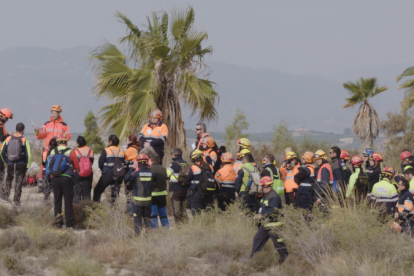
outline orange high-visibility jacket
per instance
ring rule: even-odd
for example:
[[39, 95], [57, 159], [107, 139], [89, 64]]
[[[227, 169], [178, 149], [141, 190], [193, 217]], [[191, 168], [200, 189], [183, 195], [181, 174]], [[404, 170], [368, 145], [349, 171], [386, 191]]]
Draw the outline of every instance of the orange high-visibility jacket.
[[42, 140], [44, 139], [44, 149], [46, 152], [49, 148], [49, 143], [52, 138], [56, 137], [60, 133], [66, 134], [66, 136], [68, 140], [69, 141], [71, 137], [70, 131], [68, 125], [64, 122], [62, 117], [60, 116], [55, 120], [54, 121], [52, 117], [50, 117], [50, 121], [46, 122], [43, 126], [43, 130], [38, 132], [36, 136], [37, 139]]
[[237, 175], [236, 171], [232, 167], [231, 163], [225, 163], [221, 169], [217, 171], [215, 175], [215, 179], [219, 185], [220, 189], [225, 188], [231, 189], [235, 189], [235, 182]]
[[298, 167], [299, 169], [300, 164], [296, 164], [291, 170], [287, 170], [289, 169], [285, 168], [282, 166], [280, 168], [281, 178], [282, 176], [284, 188], [286, 193], [290, 193], [293, 192], [293, 189], [298, 189], [298, 185], [294, 180], [294, 176], [299, 172]]

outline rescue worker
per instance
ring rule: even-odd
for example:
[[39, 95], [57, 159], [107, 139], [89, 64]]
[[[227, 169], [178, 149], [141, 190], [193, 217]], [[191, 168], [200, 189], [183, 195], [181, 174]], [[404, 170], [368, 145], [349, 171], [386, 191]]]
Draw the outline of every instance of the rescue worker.
[[238, 138], [237, 142], [236, 143], [237, 148], [237, 152], [239, 152], [244, 149], [246, 149], [250, 150], [251, 145], [250, 141], [246, 138]]
[[408, 180], [409, 182], [410, 188], [409, 186], [409, 190], [414, 196], [414, 168], [408, 168], [405, 172], [404, 178]]
[[333, 172], [331, 167], [327, 161], [326, 153], [322, 150], [316, 150], [314, 157], [318, 166], [315, 172], [316, 177], [317, 175], [314, 191], [314, 200], [316, 204], [326, 204], [326, 196], [330, 193], [333, 182]]
[[267, 154], [263, 160], [262, 162], [263, 164], [263, 169], [261, 173], [261, 177], [266, 176], [270, 176], [273, 180], [274, 183], [272, 187], [278, 194], [280, 196], [284, 195], [284, 189], [283, 182], [281, 178], [281, 175], [278, 168], [274, 165], [276, 164], [275, 158], [273, 154]]
[[63, 198], [65, 203], [64, 212], [66, 223], [66, 228], [74, 227], [76, 222], [75, 221], [75, 213], [73, 203], [74, 187], [74, 183], [73, 179], [74, 175], [74, 171], [79, 169], [78, 157], [77, 159], [75, 152], [67, 147], [68, 137], [63, 133], [59, 133], [56, 139], [58, 146], [50, 152], [50, 156], [52, 160], [55, 155], [63, 153], [65, 157], [67, 164], [67, 169], [62, 175], [52, 176], [52, 187], [54, 198], [54, 204], [55, 226], [60, 229], [63, 225], [62, 198]]
[[85, 145], [87, 144], [86, 139], [82, 136], [78, 136], [77, 140], [76, 140], [78, 147], [74, 149], [74, 151], [80, 163], [81, 157], [85, 157], [89, 158], [90, 164], [90, 169], [91, 173], [87, 176], [83, 177], [79, 175], [79, 171], [75, 171], [74, 176], [74, 203], [76, 204], [83, 200], [91, 200], [91, 194], [93, 179], [93, 172], [92, 168], [94, 160], [94, 154], [93, 149]]
[[414, 213], [413, 200], [414, 202], [413, 196], [409, 190], [410, 183], [405, 179], [400, 179], [398, 186], [398, 191], [400, 192], [400, 196], [396, 206], [396, 211], [394, 215], [394, 219], [404, 221], [401, 223], [402, 231], [410, 234], [413, 232], [414, 224]]
[[369, 159], [369, 164], [372, 169], [373, 170], [367, 171], [366, 172], [367, 176], [369, 177], [369, 181], [368, 194], [370, 194], [372, 190], [374, 184], [375, 184], [381, 180], [381, 168], [380, 164], [383, 162], [383, 158], [381, 154], [376, 152], [374, 153], [373, 153]]
[[195, 132], [197, 138], [196, 139], [196, 145], [195, 149], [201, 149], [201, 143], [200, 143], [202, 138], [206, 137], [210, 137], [210, 134], [206, 132], [206, 124], [201, 122], [196, 125]]
[[330, 156], [332, 163], [332, 170], [335, 178], [338, 184], [338, 189], [341, 188], [343, 194], [344, 191], [345, 193], [348, 183], [349, 179], [347, 176], [346, 172], [347, 168], [340, 158], [341, 152], [341, 150], [336, 146], [330, 148]]
[[[134, 166], [134, 162], [136, 162], [136, 159], [139, 154], [140, 149], [142, 145], [135, 135], [129, 135], [127, 139], [127, 148], [124, 154], [125, 156], [125, 177], [131, 169], [135, 170]], [[125, 194], [127, 199], [127, 203], [126, 208], [129, 209], [129, 212], [132, 217], [133, 214], [133, 208], [132, 193], [133, 189], [132, 187], [132, 183], [127, 182], [124, 177], [125, 189]], [[115, 194], [115, 186], [112, 186], [111, 190], [113, 194], [114, 192]]]
[[297, 159], [297, 155], [292, 151], [288, 151], [284, 157], [284, 161], [281, 166], [280, 169], [281, 176], [283, 180], [284, 189], [285, 195], [285, 203], [288, 205], [295, 204], [296, 200], [296, 195], [299, 185], [295, 182], [294, 177], [299, 171], [300, 161], [299, 163]]
[[246, 190], [250, 177], [250, 172], [254, 172], [257, 171], [257, 167], [253, 163], [253, 157], [251, 153], [245, 153], [242, 151], [249, 151], [247, 150], [243, 150], [239, 153], [242, 157], [243, 155], [242, 160], [243, 164], [240, 169], [237, 173], [236, 181], [235, 182], [236, 190], [245, 208], [251, 212], [256, 214], [258, 210], [258, 198], [254, 195], [250, 195]]
[[369, 164], [369, 157], [375, 152], [372, 148], [368, 148], [363, 151], [363, 155], [365, 170], [367, 171], [371, 171], [372, 169], [370, 165]]
[[142, 220], [144, 220], [144, 224], [147, 232], [151, 229], [151, 209], [152, 199], [151, 195], [152, 191], [151, 189], [152, 185], [156, 180], [156, 174], [148, 168], [148, 163], [149, 159], [146, 154], [139, 154], [137, 157], [138, 166], [137, 170], [129, 170], [129, 171], [125, 178], [127, 182], [131, 182], [134, 187], [133, 189], [137, 193], [133, 196], [134, 208], [133, 216], [134, 220], [134, 226], [136, 235], [139, 236], [141, 232], [142, 224]]
[[190, 189], [191, 193], [189, 200], [191, 205], [192, 215], [200, 214], [201, 210], [205, 210], [209, 208], [214, 208], [214, 199], [213, 195], [203, 195], [199, 187], [199, 180], [203, 170], [213, 172], [212, 166], [208, 164], [204, 161], [204, 155], [202, 151], [198, 150], [194, 150], [191, 155], [191, 158], [194, 164], [190, 168], [186, 177], [184, 181], [184, 185]]
[[309, 151], [308, 151], [303, 154], [302, 158], [302, 162], [303, 166], [298, 168], [298, 173], [294, 177], [294, 181], [299, 185], [296, 198], [296, 206], [305, 209], [312, 210], [313, 202], [313, 189], [315, 182], [315, 168], [313, 164], [315, 162], [314, 153]]
[[[241, 155], [240, 151], [238, 154], [237, 152], [237, 160], [235, 161], [233, 165], [233, 169], [234, 169], [236, 173], [240, 170], [241, 166], [243, 165], [242, 158], [245, 155]], [[245, 150], [241, 150], [244, 151], [247, 153], [249, 153], [251, 152], [247, 149]]]
[[161, 160], [161, 165], [164, 155], [164, 149], [167, 141], [168, 135], [168, 129], [166, 125], [162, 123], [163, 115], [161, 111], [158, 109], [151, 113], [151, 122], [143, 127], [141, 131], [138, 136], [138, 140], [142, 143], [142, 147], [147, 147], [151, 146], [154, 150], [159, 156]]
[[7, 164], [7, 176], [5, 185], [3, 185], [3, 189], [1, 197], [2, 201], [8, 202], [10, 194], [12, 183], [15, 177], [15, 192], [13, 202], [15, 206], [20, 206], [20, 201], [24, 179], [27, 170], [30, 166], [31, 162], [31, 150], [29, 141], [23, 137], [25, 128], [25, 124], [19, 122], [16, 126], [16, 133], [12, 135], [7, 137], [2, 146], [1, 151], [1, 155], [2, 159], [1, 164], [3, 162]]
[[350, 153], [346, 150], [341, 150], [340, 158], [342, 162], [345, 166], [342, 168], [345, 170], [346, 178], [346, 183], [349, 183], [349, 179], [352, 173], [348, 165], [349, 163], [348, 164], [350, 157]]
[[[4, 108], [0, 110], [0, 151], [2, 146], [2, 145], [6, 139], [8, 137], [12, 134], [11, 133], [7, 133], [5, 126], [5, 124], [9, 119], [13, 119], [13, 114], [10, 109], [6, 108]], [[5, 170], [5, 166], [4, 162], [0, 159], [0, 187], [2, 187], [6, 184], [4, 182]]]
[[152, 182], [151, 187], [152, 204], [151, 207], [151, 222], [154, 229], [159, 227], [158, 220], [158, 216], [160, 219], [162, 227], [169, 228], [169, 222], [167, 214], [167, 170], [160, 163], [160, 157], [156, 154], [151, 156], [152, 165], [150, 166], [150, 170], [156, 174], [156, 180]]
[[207, 137], [202, 138], [200, 142], [201, 144], [200, 150], [204, 151], [203, 152], [204, 157], [204, 161], [212, 167], [214, 168], [217, 161], [217, 154], [213, 149], [215, 145], [214, 138], [213, 138], [209, 136]]
[[113, 185], [115, 186], [115, 190], [111, 190], [111, 203], [114, 204], [117, 196], [119, 195], [119, 190], [123, 180], [119, 181], [119, 180], [115, 181], [113, 170], [117, 158], [117, 162], [124, 163], [125, 157], [124, 153], [121, 148], [118, 147], [119, 143], [119, 138], [115, 135], [110, 135], [108, 139], [108, 147], [102, 150], [101, 155], [99, 159], [99, 167], [102, 171], [102, 175], [94, 189], [93, 201], [99, 202], [102, 194], [108, 186]]
[[170, 180], [169, 185], [169, 189], [172, 209], [176, 224], [187, 220], [188, 219], [185, 206], [185, 202], [187, 195], [187, 190], [184, 184], [185, 175], [187, 174], [189, 165], [182, 157], [183, 153], [180, 148], [174, 148], [172, 151], [172, 161], [167, 170], [167, 178]]
[[44, 197], [44, 204], [48, 206], [51, 205], [50, 199], [50, 195], [52, 191], [51, 175], [46, 173], [46, 167], [48, 163], [48, 158], [49, 160], [49, 166], [50, 164], [50, 154], [53, 149], [57, 148], [57, 143], [56, 138], [52, 138], [49, 142], [49, 148], [47, 151], [43, 151], [42, 156], [42, 166], [43, 170], [41, 173]]
[[394, 209], [398, 200], [398, 193], [395, 187], [391, 182], [391, 181], [395, 174], [395, 171], [390, 167], [386, 167], [382, 172], [382, 180], [374, 185], [371, 195], [371, 200], [375, 206], [380, 207], [383, 212], [391, 214], [395, 213]]
[[217, 196], [218, 206], [224, 212], [230, 204], [235, 201], [235, 196], [236, 190], [235, 183], [237, 175], [235, 171], [232, 166], [232, 162], [234, 161], [232, 154], [228, 152], [222, 154], [221, 159], [223, 166], [220, 170], [217, 171], [215, 175], [215, 179], [218, 184], [219, 188], [219, 192]]
[[347, 199], [351, 198], [355, 198], [357, 203], [363, 200], [367, 197], [369, 182], [369, 178], [362, 169], [362, 164], [363, 166], [364, 161], [361, 156], [356, 155], [351, 158], [351, 162], [353, 170], [353, 174], [351, 175], [348, 187], [346, 193], [346, 197]]
[[283, 224], [277, 220], [277, 216], [279, 213], [279, 209], [282, 209], [282, 203], [278, 194], [272, 189], [273, 181], [268, 175], [261, 178], [260, 183], [263, 187], [263, 196], [260, 201], [259, 212], [254, 216], [254, 220], [259, 223], [259, 227], [254, 237], [252, 250], [250, 258], [253, 258], [254, 254], [261, 251], [269, 239], [270, 238], [279, 254], [279, 264], [283, 263], [288, 256], [288, 252], [285, 244], [278, 234], [277, 229]]
[[406, 170], [410, 168], [414, 168], [414, 157], [408, 150], [404, 150], [400, 155], [401, 165], [401, 171], [404, 173], [394, 177], [397, 182], [399, 182], [400, 178], [404, 176]]

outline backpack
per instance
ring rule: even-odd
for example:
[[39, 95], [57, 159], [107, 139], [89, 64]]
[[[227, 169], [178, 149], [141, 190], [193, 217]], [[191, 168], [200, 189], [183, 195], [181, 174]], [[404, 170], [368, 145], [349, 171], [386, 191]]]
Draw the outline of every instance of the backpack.
[[[124, 178], [125, 173], [125, 169], [122, 162], [117, 158], [114, 158], [113, 175], [113, 179], [115, 182], [119, 182], [123, 180]], [[115, 155], [111, 149], [111, 152]]]
[[199, 184], [198, 186], [200, 190], [202, 195], [212, 195], [216, 193], [217, 184], [216, 183], [213, 173], [208, 170], [199, 167], [201, 171], [199, 182]]
[[361, 168], [357, 180], [355, 184], [355, 188], [358, 193], [361, 194], [366, 193], [368, 190], [369, 181], [369, 177], [366, 174]]
[[61, 175], [62, 174], [68, 169], [68, 165], [66, 160], [65, 153], [66, 152], [70, 150], [70, 148], [66, 148], [60, 151], [56, 148], [54, 149], [55, 153], [56, 154], [52, 156], [50, 162], [49, 168], [50, 172], [50, 175], [55, 176]]
[[92, 172], [92, 167], [89, 156], [90, 156], [91, 152], [91, 149], [89, 149], [87, 156], [83, 156], [79, 150], [77, 149], [74, 150], [80, 155], [79, 166], [79, 176], [84, 177], [88, 177]]
[[176, 179], [181, 186], [185, 186], [184, 183], [184, 181], [186, 177], [187, 173], [189, 170], [188, 164], [186, 163], [179, 163], [175, 161], [173, 162], [177, 164], [180, 166], [180, 171], [179, 171], [177, 179]]
[[23, 143], [21, 135], [20, 137], [12, 136], [8, 143], [7, 154], [7, 159], [12, 162], [15, 162], [21, 159], [22, 155], [22, 151]]
[[254, 171], [253, 172], [248, 169], [249, 168], [244, 167], [243, 169], [247, 170], [249, 173], [249, 184], [251, 181], [251, 184], [246, 187], [246, 192], [248, 192], [250, 196], [251, 195], [257, 195], [262, 193], [262, 187], [263, 186], [259, 185], [260, 181], [260, 175], [256, 167], [254, 167]]
[[272, 180], [273, 178], [273, 183], [272, 187], [275, 192], [280, 196], [284, 195], [284, 189], [283, 182], [280, 178], [280, 173], [278, 168], [276, 168], [277, 174], [278, 175], [274, 175], [272, 170], [270, 168], [266, 168], [270, 173]]
[[222, 154], [227, 152], [225, 146], [221, 146], [219, 149], [216, 143], [215, 144], [214, 148], [213, 146], [213, 151], [215, 151], [217, 155], [217, 161], [214, 166], [213, 168], [214, 172], [216, 172], [221, 169], [222, 165], [222, 163], [221, 158]]
[[50, 156], [50, 152], [49, 150], [48, 155], [46, 161], [45, 169], [46, 175], [50, 175], [50, 162], [51, 158]]

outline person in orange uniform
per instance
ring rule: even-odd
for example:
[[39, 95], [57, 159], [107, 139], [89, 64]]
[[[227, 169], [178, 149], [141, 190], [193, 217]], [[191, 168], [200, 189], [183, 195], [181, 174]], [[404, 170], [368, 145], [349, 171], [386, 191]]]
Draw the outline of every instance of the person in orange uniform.
[[215, 165], [217, 161], [217, 154], [213, 149], [215, 142], [213, 137], [208, 136], [201, 139], [201, 146], [200, 150], [202, 150], [204, 155], [203, 160], [212, 167], [214, 168]]
[[[0, 110], [0, 151], [1, 149], [3, 144], [7, 137], [9, 137], [11, 133], [7, 133], [6, 129], [4, 124], [10, 119], [13, 119], [13, 115], [10, 109], [6, 108], [4, 108]], [[5, 166], [4, 162], [0, 159], [0, 187], [3, 187], [4, 183], [5, 170]]]
[[217, 197], [218, 201], [218, 206], [223, 212], [230, 204], [235, 201], [235, 195], [236, 191], [235, 186], [235, 182], [237, 175], [235, 171], [232, 166], [232, 162], [234, 161], [232, 154], [228, 152], [222, 154], [221, 159], [223, 166], [215, 175], [215, 179], [219, 186], [219, 193]]
[[83, 136], [78, 136], [77, 141], [78, 147], [74, 150], [79, 161], [80, 162], [81, 157], [88, 157], [90, 162], [91, 175], [85, 176], [80, 176], [78, 171], [75, 172], [74, 177], [74, 203], [78, 203], [82, 200], [91, 200], [91, 194], [93, 179], [93, 172], [92, 167], [94, 160], [94, 153], [91, 147], [86, 146], [87, 142]]
[[296, 195], [299, 185], [295, 182], [294, 177], [299, 171], [298, 169], [300, 165], [300, 161], [298, 161], [296, 154], [292, 151], [288, 151], [284, 157], [284, 161], [281, 166], [280, 169], [281, 176], [283, 180], [283, 183], [285, 191], [285, 201], [287, 205], [291, 204], [295, 204], [296, 200]]

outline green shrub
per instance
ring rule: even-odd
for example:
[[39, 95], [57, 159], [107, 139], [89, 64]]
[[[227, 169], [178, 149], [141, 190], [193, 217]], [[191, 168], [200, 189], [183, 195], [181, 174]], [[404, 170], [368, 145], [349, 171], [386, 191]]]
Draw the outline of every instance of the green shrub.
[[36, 238], [35, 243], [36, 247], [41, 250], [46, 249], [54, 249], [61, 250], [71, 246], [75, 245], [77, 238], [75, 234], [73, 232], [64, 230], [56, 229], [47, 229], [46, 231], [41, 234], [40, 235], [40, 236]]
[[59, 270], [58, 275], [67, 276], [98, 276], [105, 275], [105, 271], [100, 263], [94, 260], [90, 259], [85, 256], [77, 255], [69, 259], [61, 259], [59, 267], [60, 271]]
[[17, 211], [13, 209], [9, 208], [5, 207], [7, 206], [0, 205], [0, 228], [1, 228], [12, 225], [15, 223], [15, 218], [17, 215]]
[[9, 270], [13, 273], [18, 274], [23, 274], [25, 271], [26, 270], [24, 264], [20, 261], [12, 256], [7, 254], [4, 259], [3, 261], [3, 265]]

